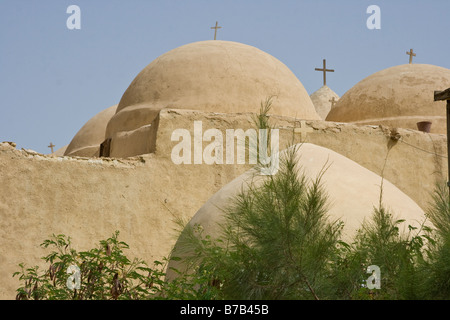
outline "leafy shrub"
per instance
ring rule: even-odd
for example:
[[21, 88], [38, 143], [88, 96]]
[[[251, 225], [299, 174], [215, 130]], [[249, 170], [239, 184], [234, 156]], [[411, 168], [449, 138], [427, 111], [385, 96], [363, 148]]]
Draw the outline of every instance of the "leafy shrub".
[[[54, 249], [51, 253], [42, 258], [49, 264], [48, 269], [41, 272], [37, 266], [26, 268], [23, 263], [19, 264], [21, 271], [13, 273], [23, 284], [17, 291], [16, 299], [23, 300], [38, 300], [42, 299], [51, 300], [103, 300], [166, 299], [210, 299], [213, 295], [212, 290], [205, 289], [205, 280], [200, 278], [194, 278], [188, 275], [182, 275], [173, 282], [165, 282], [165, 271], [167, 259], [163, 262], [155, 261], [151, 269], [143, 260], [137, 259], [129, 260], [123, 251], [130, 248], [127, 243], [118, 240], [119, 231], [116, 231], [109, 239], [100, 241], [99, 247], [86, 251], [78, 252], [72, 248], [71, 238], [64, 235], [54, 235], [42, 243], [40, 247]], [[75, 274], [70, 273], [71, 267], [75, 270]], [[75, 280], [79, 277], [79, 287]]]

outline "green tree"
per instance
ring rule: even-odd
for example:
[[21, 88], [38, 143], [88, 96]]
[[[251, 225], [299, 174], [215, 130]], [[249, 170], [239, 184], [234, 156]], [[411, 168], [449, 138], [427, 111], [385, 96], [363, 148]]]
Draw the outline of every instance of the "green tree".
[[[423, 258], [423, 239], [416, 227], [408, 226], [409, 230], [407, 234], [400, 233], [400, 227], [404, 220], [396, 219], [381, 203], [378, 208], [374, 208], [371, 219], [363, 224], [350, 248], [343, 256], [343, 262], [336, 271], [340, 279], [346, 279], [346, 284], [341, 282], [337, 288], [345, 298], [354, 299], [418, 299], [421, 293], [419, 264]], [[381, 272], [380, 289], [368, 289], [366, 280], [369, 276], [367, 269], [371, 264], [379, 267]], [[345, 292], [341, 290], [345, 287]]]
[[[54, 249], [50, 253], [42, 258], [49, 266], [47, 270], [41, 270], [36, 266], [27, 268], [22, 262], [19, 266], [21, 270], [12, 275], [18, 276], [22, 284], [17, 290], [16, 299], [23, 300], [114, 300], [157, 299], [212, 299], [215, 291], [208, 286], [207, 279], [182, 275], [173, 282], [165, 282], [165, 271], [167, 262], [155, 261], [151, 269], [142, 259], [129, 260], [123, 251], [130, 248], [127, 243], [118, 240], [119, 231], [116, 231], [109, 239], [100, 241], [99, 247], [86, 251], [78, 252], [72, 248], [71, 238], [64, 235], [54, 235], [40, 245], [45, 249]], [[75, 266], [76, 274], [67, 274], [70, 266]], [[72, 282], [71, 277], [79, 279], [79, 288]]]
[[200, 227], [187, 227], [182, 238], [192, 249], [193, 254], [185, 259], [194, 263], [196, 272], [206, 273], [210, 276], [211, 282], [218, 286], [223, 297], [227, 299], [322, 299], [328, 296], [327, 288], [331, 287], [330, 259], [335, 253], [337, 245], [341, 243], [340, 236], [342, 225], [339, 221], [331, 221], [327, 215], [327, 198], [321, 183], [322, 174], [311, 182], [300, 171], [296, 162], [297, 147], [291, 147], [280, 161], [280, 168], [277, 174], [266, 179], [261, 186], [252, 185], [247, 191], [241, 193], [225, 211], [226, 224], [222, 225], [224, 236], [214, 239], [204, 234]]
[[[64, 235], [55, 235], [41, 244], [42, 248], [54, 250], [43, 258], [49, 265], [48, 269], [40, 273], [38, 267], [25, 268], [24, 263], [20, 264], [21, 271], [13, 274], [13, 276], [19, 276], [19, 280], [24, 281], [24, 285], [17, 290], [17, 299], [81, 300], [112, 299], [138, 299], [154, 291], [153, 286], [154, 270], [150, 269], [143, 261], [138, 259], [130, 260], [123, 254], [123, 250], [128, 248], [127, 244], [117, 239], [120, 232], [116, 231], [112, 237], [100, 242], [99, 247], [86, 251], [78, 252], [72, 248], [71, 238]], [[70, 266], [78, 268], [73, 277], [80, 279], [80, 287], [68, 285], [68, 280], [72, 275], [67, 272]]]
[[449, 190], [445, 182], [437, 185], [433, 194], [429, 210], [427, 212], [427, 216], [434, 225], [435, 229], [429, 232], [427, 236], [428, 244], [426, 252], [426, 259], [424, 259], [421, 266], [425, 276], [423, 281], [424, 285], [423, 291], [426, 298], [437, 299], [450, 299], [450, 205]]

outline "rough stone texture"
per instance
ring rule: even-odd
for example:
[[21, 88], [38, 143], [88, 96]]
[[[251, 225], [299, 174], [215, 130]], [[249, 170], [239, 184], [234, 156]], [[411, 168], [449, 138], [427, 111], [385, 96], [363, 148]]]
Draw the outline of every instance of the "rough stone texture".
[[434, 102], [434, 91], [447, 89], [450, 85], [450, 70], [446, 68], [424, 64], [407, 64], [391, 67], [375, 73], [362, 80], [344, 94], [325, 120], [339, 122], [345, 122], [361, 124], [384, 125], [392, 127], [407, 128], [417, 130], [417, 122], [426, 121], [432, 121], [431, 133], [446, 133], [446, 101]]
[[[173, 218], [181, 218], [188, 222], [205, 202], [222, 187], [249, 169], [249, 165], [228, 164], [220, 165], [175, 165], [171, 159], [172, 148], [180, 142], [170, 140], [174, 129], [186, 128], [193, 138], [193, 121], [202, 121], [203, 132], [209, 128], [216, 128], [225, 134], [225, 129], [253, 128], [254, 114], [235, 114], [207, 113], [199, 111], [166, 109], [160, 112], [155, 153], [127, 159], [46, 156], [30, 150], [17, 150], [14, 143], [0, 143], [0, 281], [0, 299], [12, 299], [19, 284], [18, 279], [10, 277], [22, 261], [29, 265], [44, 264], [39, 258], [48, 253], [38, 246], [50, 235], [62, 233], [71, 236], [76, 249], [85, 250], [94, 246], [117, 230], [121, 231], [121, 239], [131, 245], [131, 256], [138, 256], [149, 263], [168, 255], [178, 236]], [[359, 126], [321, 121], [303, 121], [285, 117], [271, 116], [271, 123], [280, 129], [280, 151], [292, 141], [296, 143], [304, 141], [331, 149], [380, 175], [388, 155], [384, 173], [385, 177], [425, 209], [435, 181], [447, 176], [446, 158], [439, 156], [447, 154], [445, 135], [427, 134], [412, 130], [398, 129], [395, 134], [388, 128], [376, 126]], [[304, 135], [293, 130], [293, 126], [313, 131]], [[203, 142], [204, 148], [211, 142]], [[391, 135], [399, 140], [390, 139]]]
[[100, 112], [86, 122], [73, 138], [64, 153], [67, 156], [73, 156], [90, 157], [99, 156], [99, 151], [100, 145], [105, 139], [105, 132], [108, 122], [115, 113], [118, 105], [114, 105]]
[[329, 87], [325, 85], [310, 95], [310, 97], [312, 101], [317, 112], [322, 119], [325, 120], [328, 114], [332, 108], [332, 103], [330, 99], [335, 98], [336, 103], [339, 99], [339, 96], [332, 90]]
[[[289, 68], [276, 58], [254, 47], [236, 42], [215, 40], [191, 43], [172, 50], [160, 56], [142, 70], [132, 82], [123, 95], [118, 106], [116, 113], [109, 122], [106, 131], [106, 138], [116, 139], [119, 132], [133, 131], [143, 126], [152, 124], [161, 109], [167, 108], [199, 110], [209, 112], [234, 113], [249, 112], [259, 112], [262, 101], [271, 96], [275, 97], [271, 113], [279, 115], [314, 120], [320, 119], [305, 88]], [[126, 155], [131, 156], [151, 152], [139, 139], [154, 139], [154, 136], [141, 136], [138, 140], [128, 139], [123, 142], [116, 141], [116, 150], [120, 151], [122, 146], [133, 144], [133, 148], [127, 148], [133, 152]], [[110, 156], [117, 156], [116, 151], [112, 150]]]

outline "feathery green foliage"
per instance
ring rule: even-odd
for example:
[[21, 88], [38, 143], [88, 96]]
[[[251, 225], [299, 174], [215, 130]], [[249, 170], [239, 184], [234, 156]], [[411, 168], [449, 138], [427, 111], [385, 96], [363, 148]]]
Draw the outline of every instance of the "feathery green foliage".
[[315, 181], [308, 181], [296, 165], [296, 148], [292, 147], [281, 161], [278, 175], [268, 177], [261, 186], [251, 185], [247, 192], [240, 193], [233, 203], [226, 211], [226, 222], [223, 226], [224, 236], [213, 241], [209, 236], [203, 236], [201, 228], [197, 235], [200, 240], [186, 239], [194, 249], [198, 270], [206, 270], [220, 285], [224, 299], [318, 299], [326, 293], [321, 289], [329, 286], [330, 276], [329, 257], [332, 256], [338, 243], [342, 225], [337, 221], [329, 221], [327, 214], [327, 198], [321, 184], [321, 174]]
[[433, 194], [430, 208], [427, 213], [429, 220], [433, 223], [435, 230], [430, 231], [427, 237], [428, 241], [428, 247], [426, 251], [427, 258], [423, 263], [426, 276], [424, 281], [425, 285], [423, 290], [425, 295], [434, 299], [450, 299], [450, 205], [449, 190], [445, 183], [442, 183], [437, 185]]

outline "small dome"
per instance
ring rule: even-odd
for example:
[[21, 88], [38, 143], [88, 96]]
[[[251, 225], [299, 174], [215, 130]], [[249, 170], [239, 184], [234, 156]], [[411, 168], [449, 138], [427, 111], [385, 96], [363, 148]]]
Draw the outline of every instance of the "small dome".
[[284, 116], [296, 117], [301, 119], [320, 120], [306, 90], [290, 69], [276, 58], [254, 47], [236, 42], [213, 40], [192, 43], [174, 49], [160, 56], [142, 70], [132, 82], [121, 98], [116, 114], [108, 124], [106, 137], [112, 137], [119, 132], [131, 131], [152, 123], [161, 108], [201, 110], [208, 112], [228, 113], [259, 112], [261, 103], [270, 96], [275, 96], [271, 113]]
[[326, 85], [324, 85], [310, 96], [316, 110], [316, 111], [323, 120], [325, 120], [328, 114], [333, 107], [334, 109], [335, 103], [339, 100], [339, 96], [332, 90]]
[[51, 155], [59, 157], [60, 156], [64, 156], [66, 150], [68, 146], [69, 145], [66, 145], [62, 147], [52, 153], [51, 154]]
[[70, 143], [64, 153], [65, 156], [70, 156], [93, 157], [98, 155], [100, 145], [105, 139], [105, 130], [108, 122], [115, 113], [118, 105], [114, 105], [100, 112], [92, 118], [79, 130]]
[[417, 130], [417, 122], [432, 121], [431, 133], [446, 133], [446, 112], [445, 101], [434, 102], [434, 91], [446, 90], [450, 85], [450, 70], [446, 68], [424, 64], [406, 64], [392, 67], [375, 73], [359, 82], [341, 97], [339, 101], [327, 116], [326, 121], [345, 122], [357, 124], [363, 124], [384, 125], [392, 127], [407, 128]]

